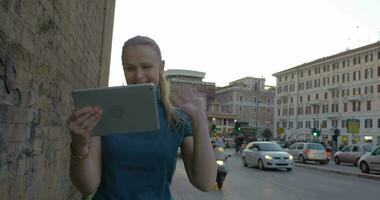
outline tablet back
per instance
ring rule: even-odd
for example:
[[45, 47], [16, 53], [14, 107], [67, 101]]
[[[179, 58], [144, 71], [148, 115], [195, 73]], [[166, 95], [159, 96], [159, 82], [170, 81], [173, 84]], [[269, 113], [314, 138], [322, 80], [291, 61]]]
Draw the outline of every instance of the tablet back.
[[103, 115], [101, 120], [93, 130], [93, 135], [98, 136], [113, 134], [122, 134], [149, 131], [155, 131], [160, 129], [155, 88], [154, 84], [137, 84], [135, 85], [99, 88], [81, 89], [73, 90], [72, 94], [75, 107], [80, 108], [86, 106], [97, 106], [103, 109]]

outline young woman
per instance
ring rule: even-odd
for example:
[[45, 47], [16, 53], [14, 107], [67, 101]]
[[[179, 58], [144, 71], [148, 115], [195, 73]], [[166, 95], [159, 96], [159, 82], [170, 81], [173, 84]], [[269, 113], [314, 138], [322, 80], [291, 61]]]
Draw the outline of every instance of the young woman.
[[100, 120], [102, 116], [101, 108], [91, 107], [86, 107], [74, 112], [70, 118], [68, 124], [72, 139], [71, 147], [72, 157], [70, 167], [70, 175], [73, 183], [82, 194], [86, 195], [96, 192], [93, 199], [98, 200], [102, 199], [135, 200], [171, 200], [170, 186], [176, 165], [176, 156], [178, 147], [181, 147], [182, 156], [188, 178], [195, 187], [202, 191], [210, 191], [214, 185], [216, 178], [216, 167], [214, 154], [209, 137], [206, 112], [206, 100], [191, 90], [185, 89], [176, 101], [177, 107], [172, 107], [165, 85], [163, 74], [165, 64], [161, 57], [160, 49], [153, 39], [141, 36], [137, 36], [125, 42], [122, 52], [122, 60], [125, 77], [128, 84], [152, 83], [156, 85], [158, 98], [157, 103], [159, 111], [160, 125], [160, 130], [153, 132], [112, 135], [100, 137], [90, 137], [92, 130]]

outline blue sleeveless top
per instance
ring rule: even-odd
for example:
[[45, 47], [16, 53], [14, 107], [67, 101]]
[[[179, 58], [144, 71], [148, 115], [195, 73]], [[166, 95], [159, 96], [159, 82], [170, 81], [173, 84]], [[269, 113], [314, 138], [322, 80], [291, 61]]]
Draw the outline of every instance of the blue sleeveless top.
[[175, 131], [168, 126], [164, 108], [158, 95], [157, 101], [160, 121], [160, 130], [152, 132], [111, 135], [101, 137], [102, 147], [102, 170], [101, 181], [97, 191], [92, 199], [97, 200], [171, 200], [170, 185], [175, 171], [176, 165], [177, 150], [182, 143], [184, 137], [191, 135], [191, 119], [183, 112], [178, 109], [174, 110], [179, 113], [185, 120], [185, 124]]

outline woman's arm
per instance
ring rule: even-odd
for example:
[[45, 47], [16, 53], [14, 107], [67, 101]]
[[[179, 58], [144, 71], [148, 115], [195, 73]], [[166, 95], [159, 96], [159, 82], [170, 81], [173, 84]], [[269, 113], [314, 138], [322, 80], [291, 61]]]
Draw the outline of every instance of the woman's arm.
[[[101, 141], [100, 137], [92, 137], [90, 141], [89, 147], [77, 148], [72, 145], [71, 150], [72, 152], [70, 166], [70, 176], [73, 183], [76, 188], [84, 195], [88, 195], [96, 191], [100, 183], [101, 173]], [[81, 159], [77, 157], [80, 155], [86, 155], [88, 152], [88, 158]]]
[[189, 179], [192, 184], [200, 190], [205, 192], [210, 191], [213, 187], [215, 183], [216, 179], [216, 162], [215, 157], [208, 134], [207, 121], [207, 116], [200, 116], [192, 120], [193, 124], [192, 128], [193, 132], [193, 136], [189, 136], [184, 138], [181, 148], [182, 155], [186, 171]]
[[216, 180], [216, 162], [214, 152], [209, 137], [206, 110], [206, 99], [198, 93], [191, 89], [185, 88], [177, 101], [177, 105], [183, 109], [190, 117], [192, 121], [192, 136], [185, 137], [181, 146], [181, 151], [187, 175], [193, 185], [202, 191], [210, 191], [214, 185]]
[[100, 183], [101, 173], [101, 137], [91, 137], [91, 133], [93, 129], [100, 120], [103, 112], [97, 107], [85, 107], [73, 113], [68, 122], [68, 128], [69, 128], [72, 141], [70, 147], [71, 152], [70, 171], [70, 176], [74, 185], [84, 196], [95, 192]]

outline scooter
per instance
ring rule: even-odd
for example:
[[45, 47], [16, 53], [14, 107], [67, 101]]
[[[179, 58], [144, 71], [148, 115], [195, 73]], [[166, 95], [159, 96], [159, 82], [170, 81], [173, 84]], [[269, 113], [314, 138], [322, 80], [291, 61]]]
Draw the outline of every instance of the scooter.
[[224, 152], [224, 148], [220, 147], [215, 147], [214, 150], [216, 159], [217, 167], [217, 175], [216, 180], [218, 188], [221, 189], [223, 185], [223, 183], [227, 175], [228, 171], [228, 169], [226, 165], [226, 160], [227, 162], [228, 157], [231, 157], [231, 155], [227, 155], [227, 157]]

